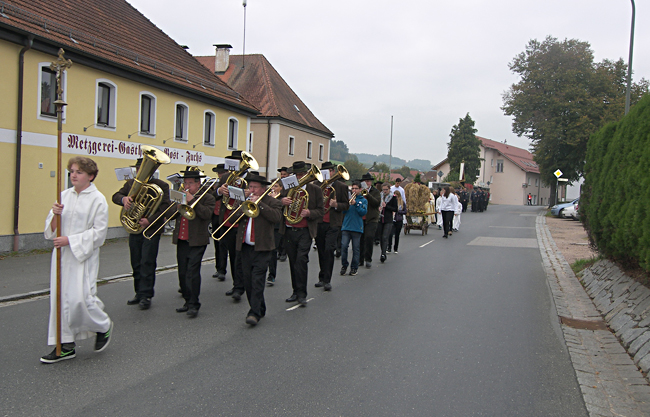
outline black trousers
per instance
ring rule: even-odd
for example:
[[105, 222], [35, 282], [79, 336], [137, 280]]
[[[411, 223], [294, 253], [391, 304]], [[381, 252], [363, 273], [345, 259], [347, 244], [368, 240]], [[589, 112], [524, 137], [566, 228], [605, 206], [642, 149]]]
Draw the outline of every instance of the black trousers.
[[155, 274], [161, 233], [155, 235], [149, 240], [144, 238], [143, 234], [129, 234], [129, 241], [130, 257], [134, 280], [134, 288], [137, 299], [150, 298], [154, 297]]
[[[225, 262], [221, 266], [220, 246], [220, 242], [213, 239], [214, 246], [215, 260], [215, 268], [217, 272], [225, 275], [226, 269]], [[213, 214], [212, 219], [212, 231], [216, 230], [220, 225], [219, 220], [219, 216]]]
[[453, 226], [453, 221], [454, 211], [442, 211], [443, 221], [443, 226], [444, 234], [446, 237], [451, 230], [452, 230]]
[[307, 227], [301, 228], [287, 227], [285, 233], [284, 239], [286, 252], [289, 260], [293, 293], [300, 298], [306, 298], [307, 294], [308, 266], [309, 258], [309, 254], [311, 247], [312, 239]]
[[389, 244], [389, 239], [393, 226], [393, 222], [387, 223], [383, 223], [379, 222], [377, 225], [377, 230], [376, 234], [380, 235], [380, 240], [381, 254], [386, 256], [386, 250]]
[[316, 238], [316, 243], [318, 252], [320, 272], [319, 273], [319, 281], [326, 283], [331, 283], [332, 274], [333, 270], [337, 240], [340, 228], [331, 227], [329, 223], [324, 222], [318, 224], [318, 232]]
[[275, 245], [276, 249], [271, 252], [271, 257], [269, 261], [269, 267], [268, 265], [269, 272], [268, 274], [269, 278], [275, 279], [277, 273], [278, 251], [279, 246], [283, 240], [283, 236], [279, 233], [278, 229], [275, 229], [274, 232]]
[[241, 263], [243, 264], [243, 277], [242, 279], [250, 309], [246, 316], [254, 316], [259, 319], [265, 316], [266, 308], [264, 297], [265, 281], [266, 273], [271, 255], [271, 251], [255, 251], [255, 247], [244, 243], [240, 252]]
[[[389, 251], [392, 247], [396, 253], [398, 251], [400, 235], [403, 226], [403, 222], [401, 221], [395, 221], [397, 222], [393, 222], [393, 227], [391, 233], [389, 237], [388, 247]], [[394, 245], [393, 242], [393, 237], [394, 239]]]
[[207, 245], [199, 246], [190, 246], [188, 242], [184, 240], [178, 240], [177, 245], [177, 256], [179, 283], [183, 297], [187, 306], [191, 308], [193, 307], [199, 309], [200, 307], [199, 297], [201, 285], [201, 274], [200, 274], [202, 258], [205, 252]]
[[230, 256], [230, 261], [231, 275], [233, 279], [233, 290], [241, 294], [245, 293], [242, 281], [242, 272], [241, 263], [237, 259], [238, 252], [236, 250], [236, 242], [237, 228], [233, 227], [220, 241], [220, 256], [222, 257], [224, 268], [222, 272], [225, 274], [226, 270], [226, 258]]
[[377, 227], [378, 222], [371, 222], [369, 223], [364, 221], [364, 231], [361, 238], [361, 262], [372, 262], [373, 247], [374, 243], [374, 239]]
[[466, 212], [468, 204], [468, 200], [467, 202], [466, 200], [461, 202], [462, 208], [462, 212]]

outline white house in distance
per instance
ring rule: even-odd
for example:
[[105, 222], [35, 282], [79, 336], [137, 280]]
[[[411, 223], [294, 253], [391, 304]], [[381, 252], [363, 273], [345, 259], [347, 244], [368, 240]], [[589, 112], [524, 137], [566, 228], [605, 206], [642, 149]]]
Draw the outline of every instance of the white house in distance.
[[[520, 205], [527, 204], [527, 195], [531, 193], [533, 205], [547, 205], [549, 202], [551, 187], [542, 183], [539, 169], [533, 158], [533, 154], [526, 150], [478, 136], [476, 137], [481, 141], [480, 150], [482, 161], [479, 175], [473, 185], [481, 187], [490, 187], [490, 202], [494, 204]], [[450, 171], [449, 159], [445, 159], [432, 168], [433, 170], [442, 171], [445, 177]]]

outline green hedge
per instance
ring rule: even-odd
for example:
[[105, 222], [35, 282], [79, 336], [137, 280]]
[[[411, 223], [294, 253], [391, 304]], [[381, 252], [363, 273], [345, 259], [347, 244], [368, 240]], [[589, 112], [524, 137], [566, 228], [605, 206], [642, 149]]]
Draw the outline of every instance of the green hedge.
[[588, 141], [583, 190], [580, 202], [580, 212], [591, 241], [606, 258], [633, 266], [639, 265], [650, 273], [650, 94], [637, 103], [621, 121], [607, 125], [594, 135]]

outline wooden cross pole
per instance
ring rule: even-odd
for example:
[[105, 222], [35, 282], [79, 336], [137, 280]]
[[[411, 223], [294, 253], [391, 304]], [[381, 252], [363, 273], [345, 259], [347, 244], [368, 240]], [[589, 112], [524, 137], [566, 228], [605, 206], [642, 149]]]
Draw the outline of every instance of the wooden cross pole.
[[[57, 202], [61, 203], [62, 181], [62, 170], [61, 166], [62, 152], [61, 148], [62, 138], [62, 121], [63, 107], [68, 104], [63, 99], [62, 75], [64, 71], [72, 66], [72, 61], [64, 58], [64, 51], [63, 48], [59, 49], [57, 61], [51, 62], [50, 69], [56, 73], [57, 93], [57, 100], [53, 103], [56, 105], [57, 117]], [[56, 355], [61, 356], [61, 248], [56, 248], [56, 303], [57, 309], [56, 328]], [[56, 223], [57, 237], [61, 237], [61, 215], [55, 215]]]

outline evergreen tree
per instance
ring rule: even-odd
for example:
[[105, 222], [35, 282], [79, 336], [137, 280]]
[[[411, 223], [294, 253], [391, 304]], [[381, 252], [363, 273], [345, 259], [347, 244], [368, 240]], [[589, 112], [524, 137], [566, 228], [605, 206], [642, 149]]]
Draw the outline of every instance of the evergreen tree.
[[479, 174], [481, 162], [480, 157], [480, 141], [476, 136], [477, 129], [475, 129], [475, 123], [467, 112], [465, 118], [459, 120], [458, 125], [453, 125], [450, 135], [450, 141], [448, 144], [448, 153], [447, 157], [450, 165], [450, 173], [459, 172], [461, 162], [465, 162], [464, 169], [466, 183], [473, 184]]

